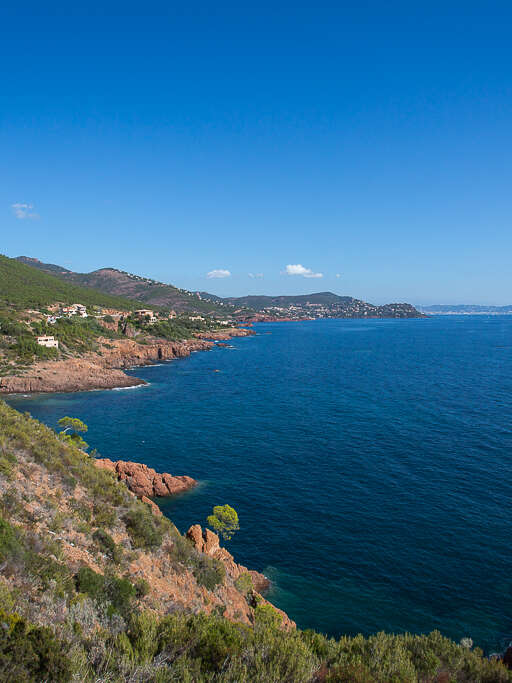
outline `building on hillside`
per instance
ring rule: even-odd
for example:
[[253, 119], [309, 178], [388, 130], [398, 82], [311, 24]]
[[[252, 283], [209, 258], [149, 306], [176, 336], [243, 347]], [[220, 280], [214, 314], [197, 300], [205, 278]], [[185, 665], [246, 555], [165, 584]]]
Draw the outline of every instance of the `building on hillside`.
[[54, 348], [58, 349], [58, 340], [57, 340], [52, 336], [39, 336], [38, 338], [37, 336], [37, 344], [48, 348]]
[[198, 315], [199, 316], [190, 316], [189, 319], [191, 321], [195, 321], [199, 320], [203, 321], [206, 319], [202, 316]]
[[171, 310], [168, 315], [168, 319], [172, 319], [177, 317], [177, 315], [176, 311], [172, 310]]
[[62, 310], [63, 314], [69, 317], [76, 315], [80, 316], [80, 317], [84, 318], [88, 317], [86, 306], [79, 304], [72, 304], [71, 306], [65, 307], [64, 306]]
[[146, 319], [151, 323], [156, 322], [157, 319], [152, 310], [148, 309], [139, 309], [134, 312], [134, 315], [141, 320], [146, 320]]
[[76, 311], [76, 314], [84, 318], [88, 317], [86, 306], [79, 304], [75, 304], [73, 305]]

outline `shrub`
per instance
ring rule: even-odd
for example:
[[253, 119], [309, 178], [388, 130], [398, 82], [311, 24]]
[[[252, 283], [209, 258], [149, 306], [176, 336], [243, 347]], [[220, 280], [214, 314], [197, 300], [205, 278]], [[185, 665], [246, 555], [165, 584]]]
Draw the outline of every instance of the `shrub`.
[[93, 534], [93, 539], [98, 545], [114, 562], [119, 563], [122, 558], [122, 549], [117, 545], [109, 534], [102, 529], [97, 529]]
[[81, 567], [76, 576], [76, 587], [79, 592], [87, 594], [94, 600], [101, 601], [104, 596], [104, 576], [87, 567]]
[[112, 505], [101, 503], [94, 503], [94, 516], [96, 525], [102, 527], [112, 528], [116, 524], [117, 520], [117, 514], [115, 509]]
[[0, 630], [0, 681], [10, 682], [17, 681], [24, 682], [54, 681], [58, 683], [70, 680], [72, 675], [71, 665], [67, 652], [66, 644], [56, 638], [49, 628], [32, 626], [16, 615], [3, 615], [0, 616], [4, 626]]
[[215, 587], [223, 582], [226, 574], [224, 566], [220, 561], [199, 553], [194, 557], [192, 570], [197, 582], [208, 590], [212, 591]]
[[9, 480], [13, 478], [14, 469], [14, 465], [16, 462], [16, 457], [12, 453], [3, 451], [0, 457], [0, 474], [4, 475]]
[[135, 581], [134, 587], [135, 585], [136, 596], [139, 600], [149, 594], [150, 590], [150, 585], [144, 578], [140, 578]]
[[76, 582], [77, 590], [88, 595], [99, 604], [109, 602], [115, 612], [119, 612], [126, 615], [129, 612], [132, 602], [136, 594], [135, 586], [127, 579], [118, 577], [114, 575], [105, 576], [96, 572], [88, 567], [82, 567], [76, 576]]
[[0, 561], [3, 561], [9, 558], [13, 558], [19, 555], [23, 552], [23, 549], [16, 531], [6, 520], [0, 517]]
[[132, 602], [136, 594], [135, 586], [127, 579], [113, 576], [105, 577], [104, 588], [104, 595], [107, 600], [109, 600], [113, 608], [121, 613], [128, 613]]
[[195, 550], [190, 540], [178, 533], [173, 535], [172, 545], [168, 548], [169, 556], [174, 565], [182, 565], [186, 566], [190, 565], [192, 556], [194, 555]]
[[249, 593], [254, 590], [254, 587], [251, 575], [247, 571], [238, 577], [235, 581], [235, 586], [239, 592], [245, 595]]
[[147, 507], [142, 505], [138, 505], [129, 510], [124, 517], [125, 526], [135, 548], [155, 548], [161, 545], [163, 538], [163, 531], [159, 522]]

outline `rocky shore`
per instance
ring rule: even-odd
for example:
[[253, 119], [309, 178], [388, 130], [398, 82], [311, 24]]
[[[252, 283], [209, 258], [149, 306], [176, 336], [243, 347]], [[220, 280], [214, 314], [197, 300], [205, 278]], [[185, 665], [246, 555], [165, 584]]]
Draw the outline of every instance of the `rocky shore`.
[[[118, 480], [125, 483], [129, 491], [150, 506], [154, 515], [161, 516], [162, 514], [158, 506], [149, 497], [163, 497], [183, 492], [197, 485], [197, 481], [187, 476], [174, 476], [168, 473], [160, 473], [144, 464], [130, 461], [113, 461], [109, 459], [96, 459], [95, 463], [96, 467], [111, 472]], [[236, 604], [242, 615], [247, 611], [248, 601], [254, 600], [256, 604], [271, 604], [261, 594], [266, 592], [270, 586], [270, 582], [262, 573], [252, 570], [236, 562], [232, 554], [226, 549], [220, 546], [219, 536], [207, 528], [203, 529], [197, 524], [190, 527], [186, 535], [189, 540], [198, 552], [209, 556], [221, 562], [227, 574], [234, 583], [241, 577], [246, 574], [250, 577], [253, 589], [252, 598], [248, 596], [244, 599], [234, 593], [230, 597], [230, 602]], [[281, 617], [283, 628], [292, 629], [297, 626], [284, 611], [272, 606]]]
[[213, 332], [201, 333], [196, 333], [195, 336], [197, 339], [221, 341], [225, 341], [237, 337], [253, 336], [256, 334], [253, 330], [243, 327], [239, 328], [229, 328]]
[[154, 514], [158, 516], [162, 514], [159, 507], [149, 498], [156, 497], [164, 497], [184, 492], [196, 486], [198, 481], [185, 475], [175, 476], [168, 473], [160, 473], [144, 464], [128, 461], [114, 461], [106, 458], [94, 460], [96, 467], [111, 472], [118, 480], [125, 483], [129, 491], [146, 503], [150, 505]]
[[173, 342], [157, 338], [151, 338], [140, 343], [132, 339], [124, 339], [114, 340], [100, 339], [100, 347], [97, 352], [84, 354], [83, 356], [36, 363], [14, 375], [0, 377], [0, 394], [17, 393], [71, 392], [98, 389], [127, 388], [147, 384], [144, 380], [127, 375], [122, 369], [190, 356], [191, 352], [209, 350], [215, 345], [212, 339], [227, 339], [255, 334], [251, 330], [232, 328], [198, 338], [177, 342]]

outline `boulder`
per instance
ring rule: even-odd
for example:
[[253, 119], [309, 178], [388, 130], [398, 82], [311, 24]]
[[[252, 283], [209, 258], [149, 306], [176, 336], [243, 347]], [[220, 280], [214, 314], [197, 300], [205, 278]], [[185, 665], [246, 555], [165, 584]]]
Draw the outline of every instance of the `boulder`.
[[130, 491], [139, 497], [163, 497], [180, 493], [194, 487], [198, 483], [189, 476], [173, 476], [168, 473], [159, 473], [144, 464], [121, 460], [114, 462], [108, 459], [97, 459], [95, 463], [97, 467], [110, 471], [121, 481], [125, 482]]

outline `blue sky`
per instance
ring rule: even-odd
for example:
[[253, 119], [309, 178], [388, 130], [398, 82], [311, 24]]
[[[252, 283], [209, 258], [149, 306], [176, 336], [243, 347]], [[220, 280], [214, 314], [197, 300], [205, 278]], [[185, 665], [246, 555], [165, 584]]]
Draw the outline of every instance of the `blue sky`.
[[88, 4], [26, 3], [0, 9], [0, 251], [12, 257], [24, 253], [83, 272], [110, 265], [182, 286], [225, 295], [295, 293], [329, 290], [379, 303], [398, 300], [419, 303], [512, 303], [512, 194], [512, 10], [509, 3], [365, 2], [316, 4], [260, 3], [247, 8], [244, 3], [99, 3], [92, 0]]

